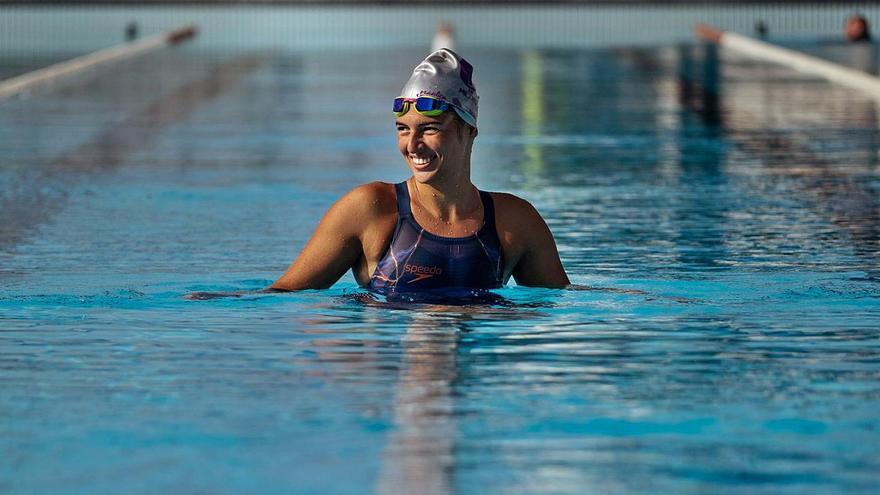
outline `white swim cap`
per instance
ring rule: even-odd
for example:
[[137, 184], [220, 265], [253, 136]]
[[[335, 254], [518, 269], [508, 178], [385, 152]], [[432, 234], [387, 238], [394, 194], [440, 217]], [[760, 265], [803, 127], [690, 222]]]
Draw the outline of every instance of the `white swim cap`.
[[456, 112], [465, 122], [476, 129], [476, 123], [479, 97], [472, 81], [473, 67], [463, 58], [448, 48], [442, 48], [432, 53], [415, 68], [410, 78], [401, 91], [400, 96], [404, 98], [417, 98], [426, 96], [440, 99], [450, 104]]

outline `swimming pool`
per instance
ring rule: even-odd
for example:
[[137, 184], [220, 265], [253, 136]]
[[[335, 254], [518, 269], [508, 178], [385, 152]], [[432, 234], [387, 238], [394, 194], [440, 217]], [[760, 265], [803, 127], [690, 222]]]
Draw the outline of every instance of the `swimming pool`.
[[261, 289], [283, 272], [330, 203], [354, 185], [372, 180], [401, 181], [406, 172], [396, 153], [389, 104], [422, 49], [324, 52], [208, 50], [197, 44], [157, 53], [113, 67], [114, 78], [84, 77], [57, 90], [1, 104], [0, 231], [0, 490], [4, 493], [242, 493], [873, 493], [880, 473], [880, 340], [877, 108], [853, 91], [691, 44], [629, 49], [476, 49], [468, 52], [482, 97], [480, 134], [474, 150], [475, 181], [482, 189], [511, 191], [532, 201], [549, 223], [572, 281], [597, 290], [563, 291], [506, 287], [504, 304], [479, 307], [432, 307], [363, 300], [350, 274], [330, 290], [193, 301], [182, 298], [191, 291]]

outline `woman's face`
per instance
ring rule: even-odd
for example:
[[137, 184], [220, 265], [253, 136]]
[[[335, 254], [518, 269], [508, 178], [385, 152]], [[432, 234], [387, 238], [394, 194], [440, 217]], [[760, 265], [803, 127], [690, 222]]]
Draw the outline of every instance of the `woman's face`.
[[398, 147], [413, 175], [418, 182], [427, 183], [460, 179], [464, 175], [469, 180], [471, 138], [470, 127], [456, 119], [454, 113], [450, 111], [435, 117], [426, 116], [417, 112], [411, 105], [409, 111], [396, 119]]

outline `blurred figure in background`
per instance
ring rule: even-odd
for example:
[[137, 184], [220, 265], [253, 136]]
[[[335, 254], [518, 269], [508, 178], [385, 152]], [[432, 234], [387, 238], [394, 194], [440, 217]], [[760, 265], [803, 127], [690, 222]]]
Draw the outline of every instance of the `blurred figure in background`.
[[873, 74], [877, 75], [877, 48], [872, 42], [867, 20], [862, 14], [854, 14], [848, 18], [845, 27], [845, 36], [850, 44], [847, 50], [848, 66]]
[[762, 20], [758, 20], [755, 24], [755, 33], [758, 38], [763, 40], [767, 38], [768, 34], [768, 27], [766, 23]]
[[131, 20], [126, 26], [125, 33], [125, 37], [126, 41], [133, 41], [137, 39], [139, 30], [137, 22]]
[[454, 30], [451, 24], [447, 22], [443, 22], [439, 24], [432, 41], [431, 51], [432, 53], [442, 48], [454, 50]]
[[851, 16], [847, 21], [845, 27], [845, 36], [849, 42], [870, 42], [871, 40], [868, 23], [865, 17], [859, 14]]

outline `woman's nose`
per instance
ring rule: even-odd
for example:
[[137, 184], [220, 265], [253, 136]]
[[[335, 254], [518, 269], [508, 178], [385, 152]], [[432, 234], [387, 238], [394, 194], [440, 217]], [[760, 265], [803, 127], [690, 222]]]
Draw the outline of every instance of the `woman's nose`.
[[422, 146], [422, 140], [420, 134], [416, 132], [411, 133], [407, 142], [407, 152], [412, 153], [419, 151]]

